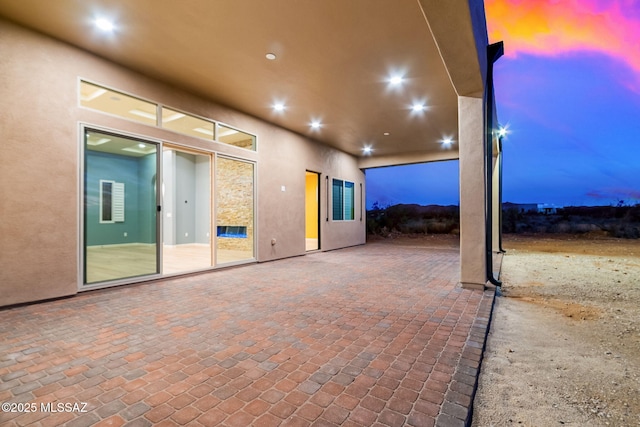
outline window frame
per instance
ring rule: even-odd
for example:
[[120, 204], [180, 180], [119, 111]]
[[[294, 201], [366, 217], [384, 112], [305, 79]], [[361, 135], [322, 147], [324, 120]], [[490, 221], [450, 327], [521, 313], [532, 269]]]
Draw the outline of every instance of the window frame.
[[[258, 153], [258, 137], [256, 134], [242, 130], [211, 118], [188, 112], [184, 110], [172, 107], [159, 102], [120, 90], [111, 87], [85, 78], [79, 77], [77, 99], [79, 107], [84, 108], [104, 114], [145, 125], [194, 138], [200, 139], [205, 141], [219, 143], [229, 147], [233, 147], [250, 152]], [[82, 98], [82, 90], [83, 84], [124, 97], [154, 106], [155, 112], [155, 119], [153, 125], [147, 121], [92, 106], [86, 104], [92, 100], [86, 100]], [[163, 111], [166, 109], [176, 113], [183, 114], [191, 118], [204, 121], [213, 125], [213, 136], [207, 137], [179, 131], [170, 127], [166, 127], [163, 121]], [[251, 139], [252, 143], [251, 147], [245, 147], [220, 140], [219, 137], [221, 127], [247, 136]]]
[[[351, 221], [355, 221], [355, 182], [336, 178], [332, 178], [332, 186], [331, 184], [332, 192], [332, 221], [336, 222]], [[335, 193], [337, 189], [341, 189], [339, 193]], [[336, 204], [340, 206], [340, 210], [338, 211]], [[339, 211], [340, 216], [336, 217]]]

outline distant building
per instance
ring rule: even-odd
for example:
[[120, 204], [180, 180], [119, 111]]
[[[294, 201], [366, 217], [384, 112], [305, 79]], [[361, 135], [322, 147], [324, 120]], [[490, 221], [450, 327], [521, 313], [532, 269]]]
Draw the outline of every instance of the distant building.
[[539, 213], [548, 214], [556, 214], [557, 210], [556, 206], [547, 204], [538, 204], [538, 206], [537, 210]]
[[503, 211], [515, 211], [518, 213], [534, 213], [553, 214], [557, 213], [557, 208], [553, 205], [538, 203], [531, 203], [521, 204], [517, 203], [505, 202], [503, 205]]
[[505, 202], [503, 205], [503, 210], [508, 211], [512, 210], [521, 213], [537, 213], [539, 204], [535, 203], [524, 204]]

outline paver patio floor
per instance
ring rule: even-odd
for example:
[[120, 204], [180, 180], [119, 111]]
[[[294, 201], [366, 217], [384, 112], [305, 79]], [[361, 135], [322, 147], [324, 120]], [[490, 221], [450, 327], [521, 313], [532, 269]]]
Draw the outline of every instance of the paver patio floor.
[[374, 426], [458, 426], [467, 422], [493, 299], [493, 291], [464, 290], [458, 284], [459, 258], [457, 250], [375, 244], [156, 282], [84, 293], [70, 298], [0, 310], [0, 401], [11, 405], [0, 413], [0, 425], [77, 426], [101, 425], [120, 426], [180, 425], [205, 426]]

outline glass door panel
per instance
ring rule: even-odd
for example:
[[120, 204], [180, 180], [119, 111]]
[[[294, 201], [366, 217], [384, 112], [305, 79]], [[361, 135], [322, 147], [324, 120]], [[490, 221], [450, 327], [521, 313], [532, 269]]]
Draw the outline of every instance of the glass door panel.
[[222, 264], [254, 259], [254, 167], [252, 163], [221, 157], [217, 157], [216, 164], [216, 264]]
[[163, 200], [163, 274], [169, 274], [197, 270], [212, 266], [211, 223], [211, 155], [187, 152], [165, 147], [163, 154], [163, 184], [162, 188]]
[[91, 130], [85, 130], [84, 205], [84, 284], [91, 284], [159, 273], [157, 238], [157, 196], [156, 185], [157, 163], [157, 144], [127, 137]]

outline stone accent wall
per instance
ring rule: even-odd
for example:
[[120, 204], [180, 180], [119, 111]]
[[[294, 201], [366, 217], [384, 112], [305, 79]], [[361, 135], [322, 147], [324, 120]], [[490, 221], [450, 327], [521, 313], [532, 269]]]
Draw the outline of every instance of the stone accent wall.
[[225, 158], [218, 158], [216, 163], [217, 213], [217, 226], [247, 226], [247, 238], [231, 238], [217, 237], [218, 249], [249, 251], [253, 252], [254, 226], [254, 164]]

